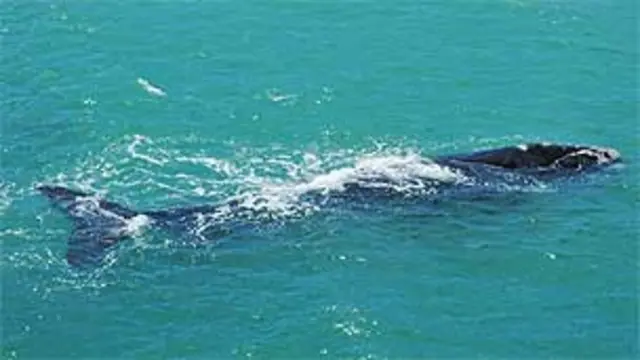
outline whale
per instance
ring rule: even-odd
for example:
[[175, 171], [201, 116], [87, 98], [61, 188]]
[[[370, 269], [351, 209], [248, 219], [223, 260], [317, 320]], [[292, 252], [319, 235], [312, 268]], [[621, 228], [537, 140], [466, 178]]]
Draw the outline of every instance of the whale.
[[[403, 187], [420, 185], [421, 189], [427, 188], [432, 191], [419, 191], [412, 195], [427, 201], [438, 189], [445, 193], [455, 193], [499, 180], [520, 184], [569, 178], [603, 169], [621, 161], [621, 155], [616, 149], [606, 147], [544, 143], [530, 143], [520, 145], [488, 149], [466, 153], [441, 155], [419, 160], [425, 165], [438, 167], [457, 174], [459, 179], [470, 179], [474, 181], [456, 181], [417, 174], [399, 180], [380, 173], [368, 173], [345, 180], [340, 187], [330, 189], [310, 188], [299, 193], [300, 201], [310, 202], [320, 206], [338, 206], [356, 202], [369, 202], [392, 198], [407, 199], [407, 192], [399, 190], [396, 185], [400, 181]], [[239, 197], [218, 203], [150, 210], [137, 210], [93, 194], [59, 185], [43, 183], [36, 185], [36, 190], [49, 199], [54, 206], [63, 211], [71, 221], [73, 228], [67, 242], [66, 261], [69, 265], [76, 268], [99, 265], [119, 244], [133, 236], [135, 231], [134, 223], [142, 223], [192, 237], [197, 241], [212, 241], [228, 234], [239, 228], [249, 226], [261, 226], [273, 216], [269, 208], [248, 203]]]

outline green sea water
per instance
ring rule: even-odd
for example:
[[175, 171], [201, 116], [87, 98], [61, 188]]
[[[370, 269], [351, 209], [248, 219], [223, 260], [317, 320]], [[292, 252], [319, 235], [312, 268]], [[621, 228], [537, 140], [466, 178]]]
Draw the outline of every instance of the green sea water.
[[[636, 0], [605, 0], [327, 1], [88, 1], [0, 1], [0, 224], [2, 293], [1, 356], [9, 359], [306, 358], [638, 358], [638, 342], [638, 6]], [[512, 189], [494, 199], [440, 199], [437, 211], [423, 212], [402, 203], [368, 209], [336, 209], [328, 211], [280, 201], [291, 190], [329, 180], [362, 164], [399, 172], [397, 164], [416, 157], [510, 145], [532, 140], [612, 146], [622, 153], [623, 164], [573, 183]], [[173, 235], [146, 228], [116, 251], [105, 266], [79, 272], [65, 263], [66, 241], [72, 226], [68, 219], [32, 189], [39, 183], [53, 183], [97, 193], [137, 209], [219, 202], [243, 194], [265, 195], [282, 221], [234, 234], [197, 248], [175, 246]]]

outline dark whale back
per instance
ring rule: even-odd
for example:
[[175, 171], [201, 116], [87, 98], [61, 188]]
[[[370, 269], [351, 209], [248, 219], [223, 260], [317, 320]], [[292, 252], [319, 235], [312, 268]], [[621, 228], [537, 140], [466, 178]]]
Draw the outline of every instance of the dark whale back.
[[452, 155], [436, 158], [436, 162], [440, 162], [450, 164], [454, 161], [473, 163], [480, 163], [508, 169], [532, 169], [581, 170], [596, 165], [608, 165], [621, 159], [619, 154], [615, 149], [585, 146], [548, 144], [544, 143], [533, 143], [524, 145], [500, 148], [476, 152], [469, 154]]

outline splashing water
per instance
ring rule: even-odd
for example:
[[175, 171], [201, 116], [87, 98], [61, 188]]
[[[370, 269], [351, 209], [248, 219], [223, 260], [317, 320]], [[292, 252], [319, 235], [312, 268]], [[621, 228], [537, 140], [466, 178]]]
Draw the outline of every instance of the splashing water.
[[[505, 191], [518, 190], [528, 190], [538, 191], [545, 186], [539, 183], [526, 183], [521, 179], [498, 178], [495, 184], [483, 184], [477, 179], [464, 175], [458, 170], [437, 164], [421, 155], [421, 151], [400, 145], [377, 142], [371, 147], [358, 149], [330, 147], [313, 151], [283, 148], [279, 146], [261, 147], [247, 147], [230, 142], [221, 144], [199, 139], [183, 141], [134, 135], [112, 143], [101, 152], [84, 159], [68, 171], [50, 176], [41, 182], [53, 182], [93, 193], [122, 204], [136, 204], [132, 207], [139, 210], [207, 203], [220, 204], [213, 213], [202, 214], [187, 232], [204, 242], [209, 231], [217, 231], [220, 225], [231, 225], [244, 221], [281, 220], [305, 218], [323, 209], [323, 204], [306, 196], [311, 193], [323, 196], [344, 192], [348, 187], [354, 185], [391, 192], [409, 197], [438, 194], [441, 184], [463, 187], [487, 186]], [[107, 214], [106, 218], [119, 231], [133, 238], [135, 247], [154, 247], [144, 241], [144, 233], [153, 220], [143, 215], [125, 219], [114, 214]], [[102, 212], [97, 203], [97, 197], [88, 197], [75, 211]], [[117, 262], [117, 258], [107, 259], [108, 267]], [[215, 149], [204, 153], [200, 148]], [[186, 145], [198, 144], [198, 149]]]
[[[414, 149], [396, 145], [376, 142], [373, 148], [351, 149], [334, 148], [323, 151], [290, 150], [275, 146], [263, 148], [251, 148], [232, 143], [212, 143], [205, 140], [195, 140], [200, 147], [215, 148], [211, 153], [180, 148], [186, 143], [177, 140], [151, 139], [142, 135], [134, 135], [112, 144], [99, 154], [84, 160], [74, 171], [53, 176], [55, 182], [94, 192], [100, 189], [106, 189], [113, 200], [139, 204], [140, 200], [123, 198], [134, 189], [136, 196], [153, 194], [150, 207], [208, 202], [207, 203], [239, 202], [244, 208], [268, 211], [273, 215], [280, 217], [312, 213], [318, 210], [318, 205], [304, 200], [304, 195], [311, 192], [323, 194], [343, 191], [346, 186], [356, 184], [370, 188], [384, 188], [396, 193], [424, 195], [438, 192], [435, 185], [443, 183], [464, 186], [485, 186], [503, 191], [524, 190], [538, 191], [545, 188], [545, 184], [519, 175], [499, 174], [495, 182], [489, 183], [482, 179], [471, 178], [454, 169], [434, 163]], [[213, 152], [227, 154], [224, 158], [211, 156]], [[100, 196], [107, 196], [106, 191], [102, 190]]]

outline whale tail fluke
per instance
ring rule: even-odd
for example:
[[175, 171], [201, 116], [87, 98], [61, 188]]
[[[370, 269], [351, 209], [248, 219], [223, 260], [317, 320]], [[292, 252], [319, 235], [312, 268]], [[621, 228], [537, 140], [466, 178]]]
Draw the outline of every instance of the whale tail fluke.
[[68, 247], [66, 257], [69, 264], [73, 266], [94, 265], [99, 264], [109, 252], [121, 241], [130, 236], [126, 221], [140, 214], [140, 213], [118, 204], [104, 200], [84, 192], [69, 189], [61, 186], [47, 185], [37, 185], [36, 189], [48, 198], [53, 204], [64, 212], [74, 222], [74, 229], [68, 240]]

